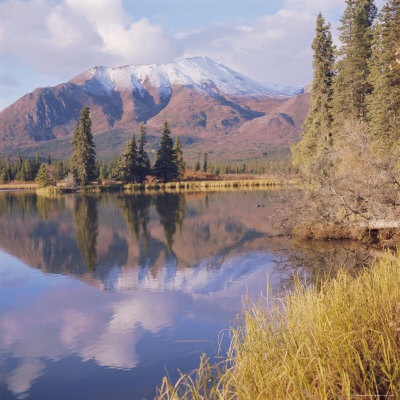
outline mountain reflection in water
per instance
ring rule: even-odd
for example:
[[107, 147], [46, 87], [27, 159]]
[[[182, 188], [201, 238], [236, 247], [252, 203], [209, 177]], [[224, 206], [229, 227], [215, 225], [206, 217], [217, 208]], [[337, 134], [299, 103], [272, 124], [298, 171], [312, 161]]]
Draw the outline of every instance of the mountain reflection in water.
[[343, 244], [320, 249], [292, 243], [286, 238], [277, 237], [278, 232], [272, 224], [270, 203], [274, 192], [262, 191], [188, 194], [170, 193], [152, 195], [138, 194], [67, 195], [59, 197], [45, 197], [27, 193], [0, 193], [0, 302], [0, 399], [28, 398], [33, 399], [133, 399], [152, 398], [166, 368], [173, 379], [178, 368], [187, 371], [195, 367], [202, 351], [214, 356], [218, 348], [219, 332], [230, 324], [240, 311], [246, 291], [254, 300], [269, 280], [275, 292], [290, 284], [291, 272], [296, 269], [306, 276], [315, 276], [334, 260], [350, 268], [361, 260], [356, 254], [370, 255], [370, 250], [349, 246], [350, 256]]

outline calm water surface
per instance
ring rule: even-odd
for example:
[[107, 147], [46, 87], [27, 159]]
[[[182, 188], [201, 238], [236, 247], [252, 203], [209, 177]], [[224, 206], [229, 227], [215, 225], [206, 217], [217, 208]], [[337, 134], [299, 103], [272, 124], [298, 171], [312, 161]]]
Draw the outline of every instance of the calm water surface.
[[138, 195], [119, 194], [99, 195], [67, 195], [53, 199], [24, 192], [0, 193], [0, 396], [1, 400], [14, 399], [56, 400], [85, 399], [151, 399], [167, 370], [172, 379], [177, 377], [176, 369], [187, 372], [196, 367], [203, 351], [212, 356], [216, 354], [220, 345], [223, 352], [228, 342], [226, 329], [239, 313], [246, 293], [254, 299], [264, 290], [268, 278], [274, 291], [279, 291], [289, 280], [295, 267], [311, 275], [334, 259], [336, 265], [352, 266], [368, 259], [370, 253], [345, 245], [308, 249], [297, 248], [282, 238], [277, 238], [271, 220], [270, 200], [274, 193], [266, 191], [237, 191], [217, 193]]

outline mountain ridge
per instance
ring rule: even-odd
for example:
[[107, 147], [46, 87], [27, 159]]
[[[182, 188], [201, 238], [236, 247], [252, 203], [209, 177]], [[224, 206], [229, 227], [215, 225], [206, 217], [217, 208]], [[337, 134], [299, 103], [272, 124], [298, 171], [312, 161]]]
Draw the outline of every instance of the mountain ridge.
[[[217, 154], [232, 153], [236, 145], [240, 145], [243, 154], [265, 143], [290, 143], [298, 139], [309, 102], [309, 94], [301, 90], [300, 94], [290, 96], [264, 86], [206, 57], [185, 58], [167, 64], [131, 65], [120, 67], [94, 67], [64, 83], [51, 87], [39, 88], [21, 98], [0, 113], [0, 151], [12, 153], [44, 143], [63, 141], [71, 137], [81, 109], [89, 105], [93, 123], [92, 127], [94, 135], [114, 130], [123, 132], [122, 138], [128, 137], [143, 122], [151, 135], [159, 136], [162, 123], [167, 119], [174, 134], [192, 137], [194, 145], [183, 150], [195, 153], [199, 149], [212, 153], [214, 148], [218, 148]], [[278, 111], [286, 103], [295, 103], [297, 98], [305, 106], [289, 108], [283, 112]], [[248, 123], [267, 116], [267, 123]], [[114, 150], [121, 151], [124, 143], [119, 143]]]

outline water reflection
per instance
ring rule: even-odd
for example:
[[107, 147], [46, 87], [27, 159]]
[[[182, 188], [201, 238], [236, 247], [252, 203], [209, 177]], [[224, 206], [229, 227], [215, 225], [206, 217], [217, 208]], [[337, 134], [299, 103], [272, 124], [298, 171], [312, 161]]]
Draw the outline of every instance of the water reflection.
[[329, 241], [315, 242], [291, 240], [285, 247], [282, 243], [278, 244], [274, 252], [278, 257], [276, 261], [276, 268], [280, 271], [282, 278], [282, 285], [287, 288], [291, 287], [295, 278], [301, 277], [314, 284], [318, 284], [323, 280], [334, 277], [341, 269], [353, 275], [357, 274], [361, 269], [371, 264], [379, 257], [383, 255], [383, 251], [373, 246], [352, 241]]
[[185, 209], [185, 199], [183, 194], [178, 194], [166, 193], [155, 197], [155, 207], [159, 215], [160, 222], [163, 227], [166, 241], [167, 247], [170, 252], [172, 251], [173, 239], [176, 232], [177, 225], [181, 235], [184, 217]]
[[140, 231], [142, 232], [144, 240], [144, 247], [148, 249], [149, 241], [149, 235], [147, 226], [150, 220], [149, 210], [152, 203], [152, 197], [142, 193], [138, 194], [127, 194], [118, 196], [117, 201], [122, 214], [124, 217], [129, 230], [135, 237], [137, 242], [139, 242], [140, 235]]
[[0, 397], [6, 399], [24, 398], [35, 399], [67, 399], [152, 398], [156, 386], [165, 372], [164, 364], [172, 375], [177, 368], [189, 370], [197, 365], [200, 351], [213, 353], [217, 347], [218, 332], [230, 324], [241, 308], [243, 294], [247, 292], [254, 298], [266, 287], [267, 275], [275, 292], [289, 283], [294, 269], [314, 279], [329, 265], [352, 267], [372, 258], [370, 250], [344, 244], [307, 247], [276, 236], [280, 232], [271, 224], [270, 192], [228, 192], [230, 193], [162, 194], [151, 196], [145, 194], [69, 195], [53, 198], [41, 197], [25, 193], [0, 193], [0, 249], [0, 283]]
[[83, 195], [75, 197], [75, 203], [73, 209], [73, 219], [76, 229], [76, 241], [81, 254], [85, 260], [87, 266], [90, 271], [95, 271], [96, 261], [97, 255], [96, 251], [98, 231], [97, 199], [92, 196]]

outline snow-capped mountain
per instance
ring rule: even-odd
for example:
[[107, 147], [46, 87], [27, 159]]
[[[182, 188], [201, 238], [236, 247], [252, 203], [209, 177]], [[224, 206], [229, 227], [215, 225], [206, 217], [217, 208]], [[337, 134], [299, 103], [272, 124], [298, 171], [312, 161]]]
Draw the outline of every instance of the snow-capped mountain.
[[95, 67], [85, 72], [79, 79], [85, 78], [88, 90], [97, 93], [101, 91], [109, 92], [130, 90], [139, 93], [143, 98], [149, 86], [156, 88], [159, 93], [160, 97], [169, 97], [172, 93], [174, 86], [183, 86], [190, 87], [200, 92], [215, 95], [252, 96], [274, 96], [299, 94], [299, 88], [275, 85], [270, 87], [265, 86], [250, 79], [207, 57], [196, 57], [177, 60], [167, 64], [131, 65], [114, 68], [109, 68], [102, 66]]
[[[247, 155], [249, 151], [257, 152], [256, 157], [263, 151], [263, 146], [269, 143], [289, 143], [298, 138], [308, 106], [309, 93], [292, 96], [300, 91], [296, 88], [263, 85], [251, 79], [205, 57], [197, 57], [178, 60], [169, 64], [134, 65], [112, 68], [94, 67], [65, 83], [52, 87], [39, 88], [21, 98], [0, 113], [0, 148], [12, 153], [29, 148], [28, 154], [51, 151], [54, 157], [68, 157], [69, 147], [66, 142], [72, 136], [81, 108], [89, 105], [91, 112], [93, 134], [103, 134], [96, 150], [101, 157], [109, 157], [122, 151], [128, 137], [138, 129], [139, 124], [144, 123], [150, 136], [158, 136], [165, 120], [169, 122], [173, 133], [187, 137], [186, 143], [192, 143], [191, 154], [197, 153], [197, 147], [204, 151], [219, 151], [226, 154], [239, 146]], [[51, 140], [51, 149], [42, 144]], [[257, 123], [245, 124], [256, 119]]]

